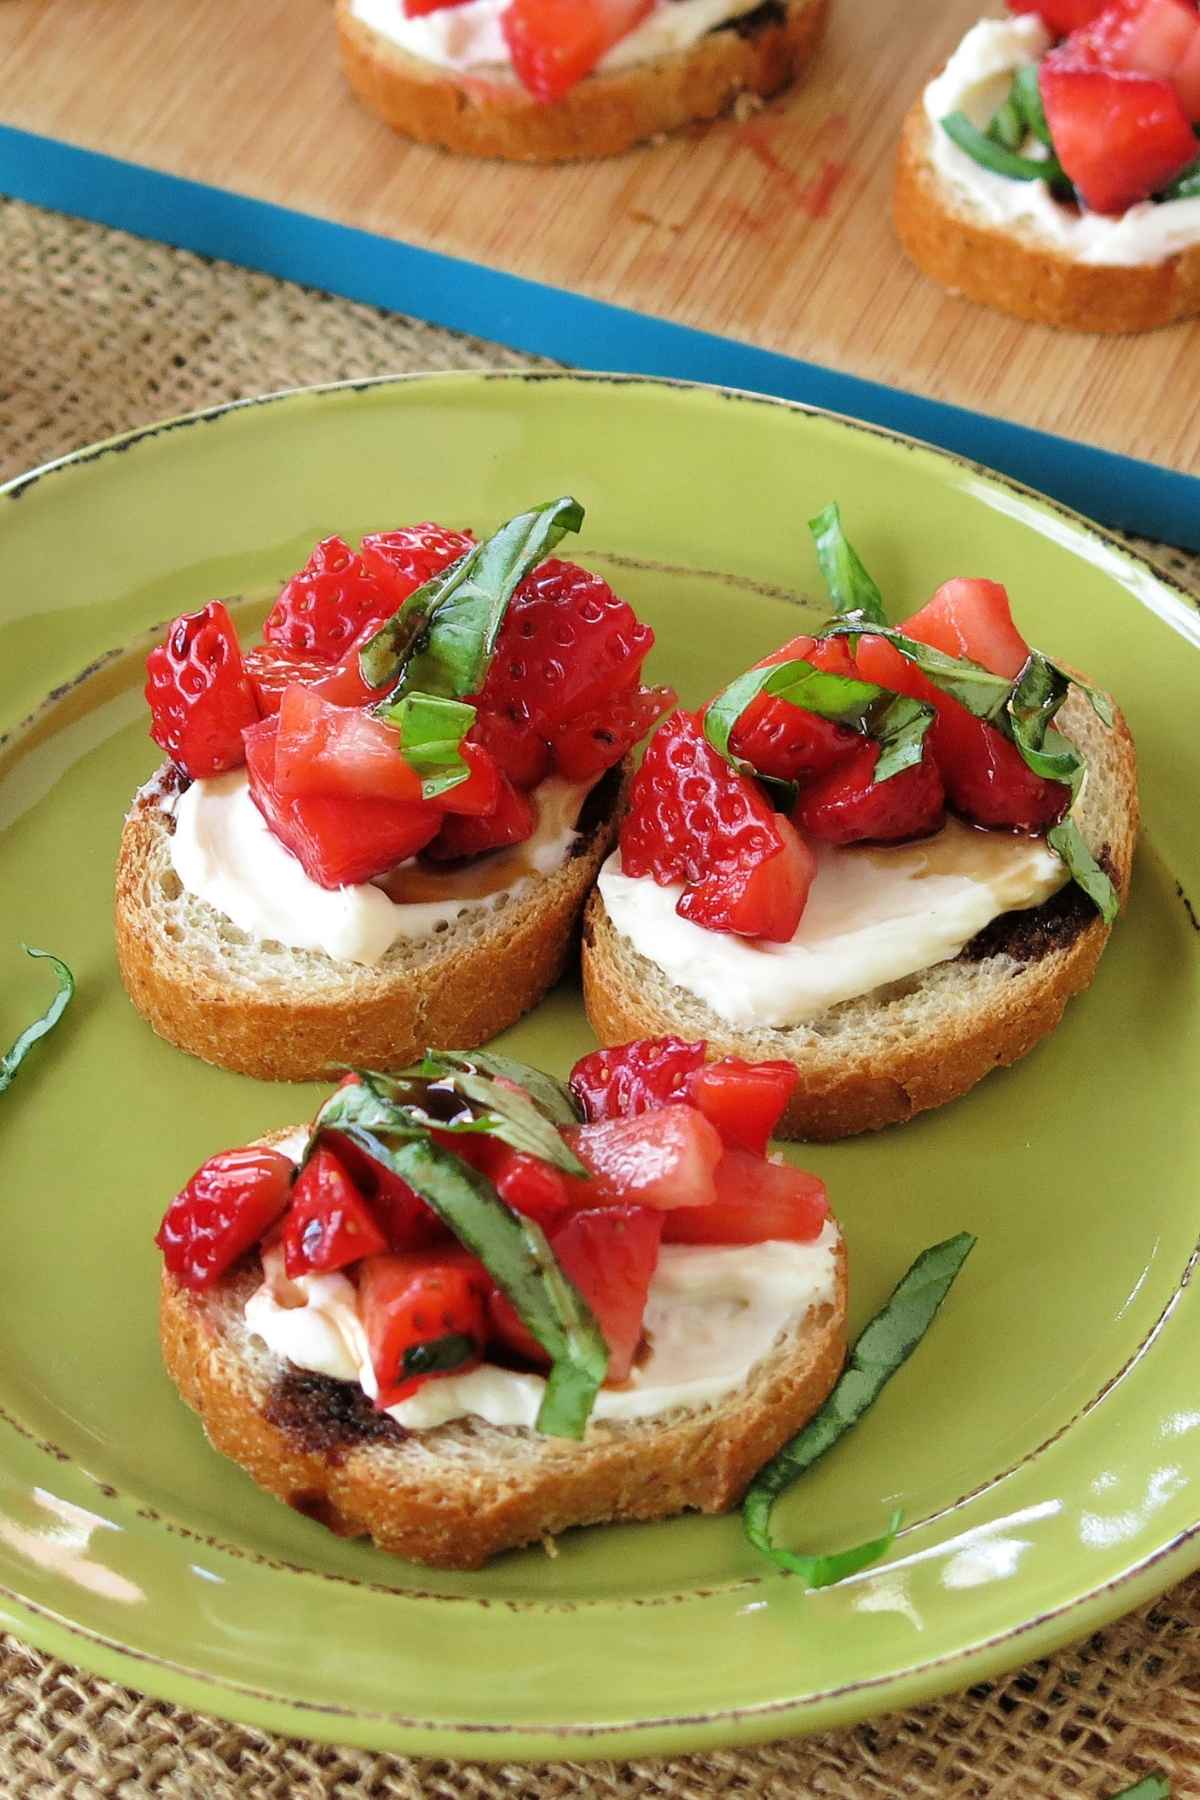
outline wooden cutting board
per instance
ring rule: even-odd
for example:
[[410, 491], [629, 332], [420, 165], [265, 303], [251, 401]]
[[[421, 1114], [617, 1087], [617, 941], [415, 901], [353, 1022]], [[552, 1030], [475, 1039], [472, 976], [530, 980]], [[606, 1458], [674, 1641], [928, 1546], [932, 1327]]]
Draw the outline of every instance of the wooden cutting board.
[[[1200, 475], [1200, 322], [1128, 339], [1097, 339], [1021, 324], [945, 296], [905, 262], [890, 228], [889, 201], [896, 133], [912, 96], [976, 15], [978, 0], [834, 0], [829, 35], [803, 84], [747, 122], [721, 121], [613, 160], [548, 168], [475, 162], [408, 144], [364, 112], [342, 86], [328, 0], [5, 0], [0, 7], [0, 119], [9, 124], [0, 187], [247, 262], [273, 266], [244, 207], [223, 237], [215, 201], [179, 187], [176, 211], [156, 225], [128, 204], [120, 165], [77, 158], [71, 183], [48, 178], [49, 158], [63, 143], [424, 250], [463, 260], [463, 266], [427, 259], [385, 292], [389, 305], [455, 324], [454, 289], [479, 279], [479, 265], [784, 356], [1192, 475]], [[581, 354], [571, 358], [571, 329], [534, 342], [545, 294], [506, 287], [489, 335], [603, 367], [604, 313], [580, 314]], [[1177, 540], [1200, 531], [1200, 488], [1174, 482], [1171, 493], [1190, 496], [1196, 517]], [[345, 255], [323, 285], [356, 292]], [[714, 350], [710, 378], [734, 380]], [[379, 298], [378, 283], [359, 286], [359, 297]], [[1122, 464], [1108, 464], [1106, 480], [1120, 483]]]

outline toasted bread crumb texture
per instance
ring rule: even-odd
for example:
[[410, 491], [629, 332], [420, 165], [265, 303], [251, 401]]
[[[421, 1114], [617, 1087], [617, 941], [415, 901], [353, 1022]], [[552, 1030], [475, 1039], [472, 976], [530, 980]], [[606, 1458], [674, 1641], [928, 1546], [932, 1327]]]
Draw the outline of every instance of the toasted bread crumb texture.
[[533, 1006], [561, 974], [572, 951], [580, 909], [615, 836], [619, 797], [604, 820], [577, 842], [575, 855], [516, 899], [499, 896], [492, 907], [469, 912], [428, 941], [397, 943], [376, 966], [363, 966], [249, 937], [209, 904], [183, 890], [169, 858], [173, 821], [151, 786], [139, 793], [124, 826], [117, 868], [115, 914], [118, 962], [131, 1001], [162, 1038], [207, 1062], [264, 1080], [318, 1081], [345, 1064], [395, 1068], [413, 1060], [428, 1046], [469, 1048], [487, 1042]]
[[[616, 931], [597, 892], [585, 913], [583, 964], [585, 998], [589, 1019], [601, 1043], [611, 1045], [644, 1036], [668, 1035], [708, 1040], [712, 1057], [787, 1058], [800, 1070], [800, 1082], [778, 1130], [783, 1137], [823, 1141], [896, 1124], [964, 1094], [992, 1069], [1014, 1063], [1056, 1027], [1068, 999], [1089, 985], [1109, 932], [1098, 915], [1066, 943], [1031, 959], [1002, 954], [946, 961], [891, 986], [842, 1003], [808, 1023], [753, 1032], [737, 1032], [686, 990], [670, 985], [660, 970]], [[1125, 903], [1139, 818], [1133, 741], [1120, 714], [1112, 731], [1103, 726], [1078, 688], [1072, 690], [1059, 723], [1088, 759], [1088, 776], [1075, 816], [1094, 854], [1103, 854]]]
[[973, 214], [968, 201], [941, 182], [930, 160], [930, 124], [919, 97], [906, 118], [899, 151], [894, 202], [895, 226], [903, 247], [923, 272], [950, 292], [1035, 323], [1088, 332], [1112, 334], [1138, 332], [1168, 325], [1200, 313], [1200, 245], [1152, 264], [1129, 267], [1084, 265], [1031, 237], [997, 229]]
[[273, 1398], [290, 1367], [246, 1331], [243, 1308], [262, 1276], [258, 1259], [204, 1294], [189, 1292], [164, 1273], [159, 1324], [166, 1367], [185, 1400], [199, 1414], [213, 1446], [236, 1462], [261, 1486], [342, 1536], [371, 1536], [381, 1549], [441, 1568], [475, 1569], [501, 1550], [528, 1545], [576, 1525], [662, 1518], [688, 1509], [720, 1513], [737, 1503], [755, 1471], [819, 1408], [838, 1378], [846, 1351], [846, 1263], [839, 1250], [837, 1298], [784, 1335], [739, 1391], [706, 1410], [628, 1424], [593, 1423], [583, 1444], [468, 1419], [388, 1440], [319, 1443], [320, 1434], [281, 1427]]
[[540, 105], [515, 81], [502, 84], [458, 77], [398, 48], [353, 16], [350, 0], [338, 0], [336, 15], [344, 74], [359, 98], [392, 128], [417, 140], [459, 152], [516, 161], [549, 162], [614, 154], [690, 122], [715, 118], [744, 93], [767, 97], [795, 78], [813, 50], [824, 23], [828, 0], [782, 0], [753, 30], [721, 29], [706, 34], [690, 47], [627, 69], [586, 77], [556, 104]]

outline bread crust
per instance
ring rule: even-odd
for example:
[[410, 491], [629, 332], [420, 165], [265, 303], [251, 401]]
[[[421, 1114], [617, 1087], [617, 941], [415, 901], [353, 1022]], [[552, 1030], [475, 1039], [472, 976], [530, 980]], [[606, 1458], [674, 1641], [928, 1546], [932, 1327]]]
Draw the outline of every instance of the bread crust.
[[574, 949], [581, 907], [615, 838], [621, 791], [614, 782], [614, 799], [605, 816], [576, 846], [576, 855], [466, 937], [455, 927], [433, 941], [419, 959], [364, 968], [306, 952], [306, 964], [322, 976], [319, 984], [298, 978], [259, 984], [238, 977], [231, 955], [216, 940], [222, 916], [198, 901], [210, 928], [203, 941], [176, 926], [165, 930], [157, 886], [170, 872], [168, 845], [174, 823], [151, 784], [139, 793], [124, 825], [116, 874], [115, 919], [117, 957], [123, 981], [135, 1007], [163, 1039], [208, 1063], [266, 1081], [316, 1081], [349, 1064], [394, 1069], [414, 1060], [428, 1047], [473, 1048], [501, 1033], [537, 1002], [562, 973]]
[[925, 274], [952, 293], [1030, 322], [1090, 333], [1113, 334], [1140, 332], [1166, 326], [1200, 313], [1200, 244], [1155, 263], [1128, 267], [1086, 265], [1030, 238], [983, 223], [939, 180], [930, 157], [931, 127], [920, 97], [906, 116], [899, 149], [893, 211], [896, 230], [904, 249]]
[[241, 1310], [262, 1276], [258, 1259], [204, 1294], [189, 1291], [163, 1272], [159, 1329], [166, 1367], [184, 1399], [199, 1415], [210, 1441], [277, 1497], [343, 1536], [370, 1536], [382, 1550], [443, 1569], [476, 1569], [500, 1551], [533, 1543], [579, 1524], [661, 1519], [685, 1510], [721, 1513], [737, 1503], [756, 1470], [818, 1410], [840, 1374], [846, 1347], [847, 1272], [844, 1246], [838, 1245], [836, 1301], [817, 1309], [756, 1368], [740, 1391], [704, 1411], [621, 1425], [593, 1424], [582, 1444], [469, 1419], [390, 1441], [316, 1449], [268, 1417], [274, 1383], [288, 1366], [245, 1333]]
[[[1097, 913], [1068, 943], [1023, 962], [1004, 955], [942, 964], [901, 986], [902, 993], [866, 997], [869, 1004], [847, 1001], [824, 1016], [827, 1023], [855, 1008], [853, 1032], [829, 1033], [803, 1026], [758, 1034], [729, 1026], [701, 1001], [674, 987], [616, 931], [597, 890], [585, 911], [583, 957], [584, 999], [590, 1022], [601, 1044], [612, 1045], [651, 1035], [707, 1039], [710, 1057], [786, 1058], [796, 1065], [801, 1079], [777, 1131], [782, 1138], [828, 1141], [893, 1125], [961, 1096], [992, 1070], [1018, 1061], [1055, 1028], [1069, 999], [1090, 985], [1110, 930]], [[1079, 691], [1074, 689], [1060, 718], [1063, 728], [1088, 753], [1089, 774], [1079, 808], [1080, 827], [1096, 855], [1103, 853], [1123, 905], [1128, 895], [1138, 823], [1135, 755], [1128, 727], [1118, 713], [1111, 734], [1098, 725]], [[922, 990], [937, 982], [953, 1003], [927, 1012], [921, 1008]]]
[[401, 50], [353, 15], [350, 0], [337, 0], [336, 17], [343, 71], [356, 95], [393, 129], [418, 141], [477, 156], [528, 162], [552, 162], [617, 154], [655, 135], [719, 115], [743, 92], [767, 98], [795, 78], [812, 52], [823, 27], [829, 0], [779, 0], [779, 18], [769, 17], [744, 34], [735, 29], [711, 31], [687, 48], [623, 70], [585, 77], [561, 101], [540, 105], [515, 80], [503, 84], [460, 76]]

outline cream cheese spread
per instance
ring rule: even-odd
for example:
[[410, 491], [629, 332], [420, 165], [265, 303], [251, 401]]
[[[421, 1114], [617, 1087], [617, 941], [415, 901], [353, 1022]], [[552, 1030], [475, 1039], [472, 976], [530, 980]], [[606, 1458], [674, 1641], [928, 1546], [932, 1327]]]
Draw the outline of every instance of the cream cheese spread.
[[[833, 1302], [836, 1293], [839, 1229], [830, 1219], [812, 1243], [774, 1241], [748, 1246], [663, 1245], [648, 1296], [644, 1323], [650, 1351], [624, 1384], [599, 1391], [591, 1418], [597, 1421], [628, 1421], [656, 1417], [677, 1409], [696, 1411], [715, 1404], [739, 1387], [785, 1331], [801, 1322], [812, 1308]], [[352, 1283], [343, 1275], [310, 1275], [291, 1282], [284, 1273], [278, 1247], [264, 1252], [264, 1281], [245, 1306], [246, 1325], [272, 1351], [302, 1368], [358, 1384], [374, 1400], [378, 1390]], [[494, 1425], [533, 1428], [545, 1390], [544, 1378], [486, 1363], [469, 1372], [430, 1380], [408, 1399], [385, 1410], [409, 1431], [429, 1430], [454, 1419], [472, 1415]]]
[[466, 913], [518, 897], [538, 877], [563, 865], [577, 837], [576, 821], [589, 785], [549, 778], [536, 789], [537, 822], [530, 840], [487, 859], [487, 891], [472, 893], [463, 870], [421, 873], [422, 901], [397, 902], [375, 882], [327, 890], [311, 880], [297, 859], [271, 832], [251, 796], [244, 768], [193, 782], [175, 803], [170, 862], [185, 890], [210, 904], [255, 939], [324, 952], [337, 960], [373, 966], [399, 940], [425, 941]]
[[[458, 72], [513, 78], [509, 53], [499, 22], [510, 0], [469, 0], [414, 17], [406, 16], [402, 0], [353, 0], [353, 16], [407, 54]], [[606, 73], [628, 67], [686, 48], [714, 28], [753, 10], [762, 0], [657, 0], [643, 21], [609, 49], [597, 64], [597, 72]]]
[[1001, 912], [1038, 905], [1066, 883], [1066, 867], [1042, 840], [973, 830], [952, 819], [934, 838], [899, 847], [842, 847], [814, 845], [818, 870], [794, 938], [781, 944], [709, 930], [679, 916], [675, 909], [682, 885], [659, 886], [650, 877], [632, 878], [622, 873], [619, 850], [610, 855], [600, 873], [598, 887], [615, 928], [676, 985], [701, 999], [723, 1020], [737, 1026], [786, 1027], [812, 1019], [831, 1007], [955, 957], [975, 934]]
[[[1054, 40], [1035, 13], [1001, 20], [985, 19], [970, 29], [941, 73], [925, 88], [924, 105], [931, 129], [931, 160], [941, 180], [991, 226], [1035, 239], [1084, 265], [1133, 267], [1156, 263], [1200, 243], [1200, 198], [1139, 203], [1118, 217], [1076, 210], [1055, 200], [1043, 182], [1013, 180], [981, 167], [941, 129], [940, 120], [959, 110], [983, 129], [1007, 95], [1013, 73], [1042, 56]], [[1032, 140], [1025, 147], [1025, 155], [1040, 157], [1046, 152]]]

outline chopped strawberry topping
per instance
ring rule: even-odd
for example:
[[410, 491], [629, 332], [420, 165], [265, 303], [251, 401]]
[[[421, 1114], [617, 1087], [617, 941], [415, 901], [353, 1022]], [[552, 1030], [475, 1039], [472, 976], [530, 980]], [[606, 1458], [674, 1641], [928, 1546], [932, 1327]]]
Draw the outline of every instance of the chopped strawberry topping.
[[879, 783], [874, 775], [881, 747], [867, 740], [853, 756], [807, 786], [799, 796], [792, 817], [812, 837], [835, 844], [898, 842], [929, 835], [944, 823], [945, 790], [928, 740], [921, 761]]
[[662, 886], [681, 881], [686, 886], [678, 904], [680, 914], [710, 928], [786, 942], [793, 935], [804, 907], [816, 866], [809, 851], [770, 806], [753, 782], [737, 774], [707, 742], [695, 715], [680, 710], [667, 720], [652, 739], [633, 785], [630, 810], [620, 832], [623, 870], [632, 877], [649, 875]]
[[[823, 772], [852, 752], [861, 740], [860, 734], [850, 727], [823, 718], [778, 697], [760, 693], [744, 710], [733, 732], [730, 747], [736, 755], [750, 762], [761, 775], [785, 781], [803, 781]], [[807, 661], [826, 672], [853, 677], [857, 672], [845, 639], [817, 640], [801, 634], [754, 666], [767, 667], [790, 661]]]
[[1116, 0], [1078, 30], [1054, 54], [1054, 63], [1066, 66], [1101, 66], [1159, 78], [1171, 82], [1190, 120], [1200, 119], [1200, 13], [1191, 0]]
[[1041, 17], [1048, 28], [1057, 35], [1065, 35], [1086, 24], [1104, 10], [1111, 0], [1008, 0], [1009, 10], [1017, 14], [1036, 13]]
[[421, 850], [437, 831], [444, 816], [431, 805], [394, 800], [341, 798], [327, 795], [288, 797], [280, 793], [275, 779], [277, 720], [271, 718], [246, 732], [244, 741], [251, 796], [275, 836], [299, 861], [310, 878], [326, 889], [359, 884], [391, 869]]
[[707, 1206], [678, 1208], [663, 1215], [663, 1242], [706, 1244], [745, 1244], [777, 1240], [809, 1242], [818, 1237], [829, 1213], [825, 1187], [818, 1177], [785, 1164], [777, 1164], [741, 1149], [728, 1149], [715, 1172], [716, 1199]]
[[450, 814], [442, 820], [436, 835], [426, 848], [426, 855], [433, 861], [452, 861], [521, 843], [532, 834], [536, 823], [536, 810], [526, 794], [518, 790], [504, 777], [500, 775], [498, 797], [494, 810], [484, 817]]
[[422, 800], [422, 779], [401, 757], [399, 733], [362, 709], [336, 706], [298, 683], [284, 693], [278, 715], [274, 782], [277, 793], [285, 799], [319, 794], [358, 798], [392, 799], [418, 803]]
[[995, 674], [1014, 680], [1030, 656], [1029, 646], [1015, 626], [1006, 589], [1002, 584], [980, 578], [956, 578], [942, 584], [928, 603], [906, 621], [902, 629], [908, 635], [951, 656], [971, 660]]
[[[476, 541], [472, 533], [453, 531], [430, 521], [389, 532], [369, 534], [362, 539], [361, 554], [364, 566], [396, 595], [399, 603], [466, 553]], [[410, 15], [438, 8], [413, 4], [408, 7]], [[441, 0], [441, 4], [459, 4], [463, 0]]]
[[650, 10], [654, 0], [512, 0], [501, 17], [501, 26], [518, 78], [536, 100], [547, 104], [559, 100], [580, 80], [591, 72], [608, 49], [640, 23]]
[[466, 1253], [446, 1249], [367, 1258], [359, 1270], [358, 1302], [379, 1390], [376, 1405], [385, 1409], [411, 1396], [428, 1379], [462, 1372], [480, 1362], [487, 1337], [486, 1301], [492, 1282], [480, 1263]]
[[349, 649], [393, 614], [405, 595], [367, 569], [363, 560], [339, 537], [331, 536], [318, 544], [303, 569], [285, 584], [263, 627], [264, 642], [278, 645], [292, 652], [322, 656], [331, 662], [340, 660]]
[[665, 1209], [675, 1206], [704, 1204], [713, 1197], [712, 1174], [723, 1148], [718, 1132], [695, 1107], [685, 1104], [671, 1104], [629, 1118], [612, 1118], [597, 1123], [567, 1128], [563, 1135], [593, 1178], [576, 1186], [579, 1204], [631, 1203]]
[[304, 1273], [335, 1271], [368, 1256], [375, 1256], [388, 1250], [388, 1240], [341, 1162], [329, 1148], [319, 1147], [296, 1180], [283, 1231], [285, 1273], [293, 1279]]
[[1097, 213], [1120, 214], [1159, 191], [1197, 157], [1197, 141], [1179, 96], [1169, 81], [1113, 68], [1072, 66], [1063, 57], [1069, 43], [1043, 60], [1039, 81], [1046, 117], [1060, 163], [1087, 206]]
[[689, 1043], [673, 1037], [640, 1040], [592, 1052], [575, 1063], [569, 1078], [570, 1086], [588, 1122], [635, 1115], [684, 1097], [689, 1075], [703, 1066], [706, 1047], [705, 1041]]
[[278, 713], [284, 693], [289, 686], [298, 683], [310, 686], [329, 676], [330, 665], [327, 659], [307, 653], [293, 653], [280, 646], [266, 643], [253, 646], [245, 652], [243, 661], [246, 674], [252, 685], [261, 715], [266, 718]]
[[214, 600], [195, 613], [182, 615], [172, 623], [164, 643], [151, 651], [147, 659], [146, 697], [152, 714], [151, 737], [190, 778], [199, 779], [241, 766], [244, 759], [242, 731], [260, 718], [254, 691], [246, 675], [235, 630], [224, 603]]
[[506, 1204], [549, 1230], [572, 1208], [573, 1200], [564, 1176], [557, 1168], [535, 1156], [521, 1152], [496, 1137], [484, 1134], [474, 1135], [445, 1133], [438, 1139], [443, 1145], [487, 1177]]
[[558, 774], [571, 781], [592, 780], [614, 765], [678, 703], [674, 689], [662, 686], [653, 688], [634, 688], [615, 693], [599, 706], [577, 716], [554, 728], [551, 740]]
[[288, 1203], [294, 1168], [288, 1157], [267, 1148], [253, 1147], [222, 1152], [205, 1162], [169, 1206], [155, 1239], [168, 1269], [185, 1286], [199, 1290], [211, 1286], [247, 1251], [257, 1244]]
[[375, 1219], [386, 1237], [386, 1247], [398, 1252], [423, 1249], [448, 1240], [451, 1235], [440, 1219], [401, 1177], [366, 1153], [361, 1147], [343, 1134], [331, 1131], [322, 1133], [322, 1142], [332, 1149], [352, 1180], [356, 1189], [366, 1200]]
[[689, 1073], [684, 1084], [684, 1095], [716, 1128], [727, 1148], [749, 1151], [759, 1158], [766, 1155], [767, 1145], [799, 1081], [799, 1072], [792, 1063], [781, 1061], [748, 1062], [736, 1057], [702, 1065]]
[[528, 724], [495, 713], [479, 712], [468, 738], [486, 749], [504, 776], [518, 789], [527, 791], [538, 785], [551, 771], [552, 753], [548, 740]]

